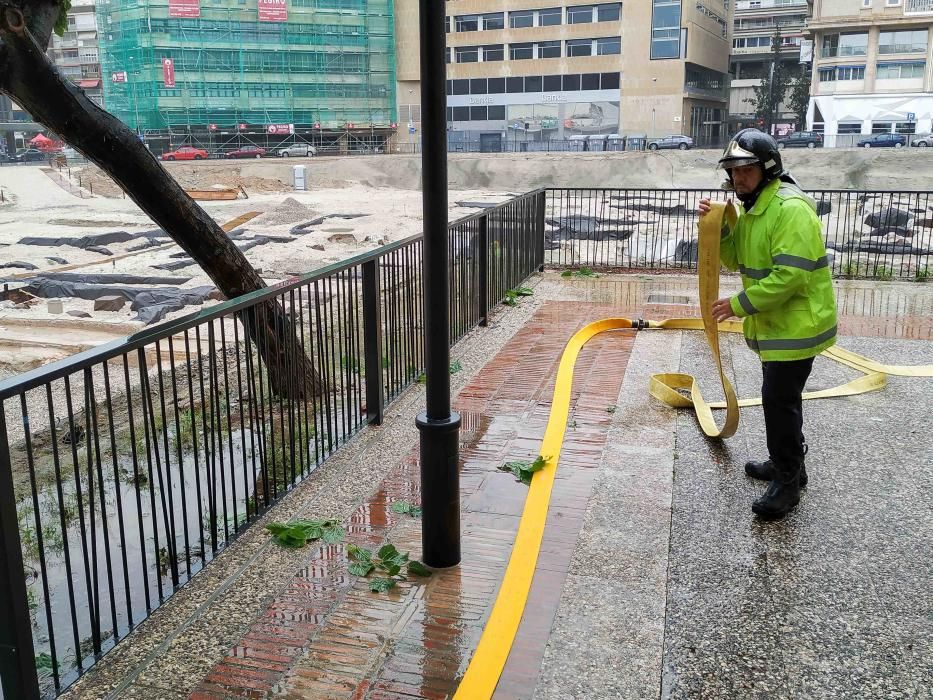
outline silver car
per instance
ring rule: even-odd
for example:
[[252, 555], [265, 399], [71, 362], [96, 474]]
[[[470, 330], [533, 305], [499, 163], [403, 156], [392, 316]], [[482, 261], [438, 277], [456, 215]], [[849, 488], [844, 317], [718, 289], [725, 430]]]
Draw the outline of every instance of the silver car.
[[317, 149], [313, 146], [306, 143], [295, 143], [279, 149], [277, 153], [279, 156], [284, 158], [291, 157], [308, 157], [316, 155]]
[[691, 137], [683, 135], [673, 135], [660, 138], [650, 139], [647, 144], [648, 150], [671, 149], [688, 150], [694, 146], [694, 142]]
[[910, 146], [916, 147], [927, 148], [933, 146], [933, 135], [929, 134], [918, 136], [910, 139]]

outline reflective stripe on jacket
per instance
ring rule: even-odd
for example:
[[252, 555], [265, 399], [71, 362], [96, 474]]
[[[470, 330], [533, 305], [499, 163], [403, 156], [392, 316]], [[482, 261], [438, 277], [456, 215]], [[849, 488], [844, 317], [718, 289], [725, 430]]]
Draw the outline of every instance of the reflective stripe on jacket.
[[836, 305], [825, 246], [814, 202], [794, 185], [775, 180], [764, 188], [751, 210], [742, 214], [732, 230], [724, 229], [721, 247], [721, 260], [728, 269], [740, 271], [744, 290], [730, 300], [733, 312], [742, 319], [746, 343], [760, 355], [761, 361], [789, 361], [815, 356], [835, 343], [837, 328]]

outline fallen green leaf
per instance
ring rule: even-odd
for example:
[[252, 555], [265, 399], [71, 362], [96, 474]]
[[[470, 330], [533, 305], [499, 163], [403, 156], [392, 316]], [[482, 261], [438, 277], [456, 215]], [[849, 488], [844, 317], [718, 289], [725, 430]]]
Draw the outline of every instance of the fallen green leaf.
[[348, 568], [349, 573], [356, 576], [365, 577], [374, 569], [374, 565], [370, 562], [366, 561], [357, 561], [350, 564]]
[[422, 563], [416, 560], [408, 561], [407, 569], [409, 574], [422, 577], [426, 577], [431, 576], [432, 572]]
[[379, 593], [388, 591], [395, 587], [396, 583], [393, 579], [381, 578], [377, 578], [370, 581], [370, 591], [373, 592]]

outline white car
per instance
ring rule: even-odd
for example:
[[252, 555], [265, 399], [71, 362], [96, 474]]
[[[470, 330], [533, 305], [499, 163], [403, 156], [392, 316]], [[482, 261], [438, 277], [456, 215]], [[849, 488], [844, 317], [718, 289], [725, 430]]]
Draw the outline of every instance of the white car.
[[317, 149], [313, 146], [306, 143], [295, 143], [282, 148], [277, 151], [278, 155], [283, 158], [292, 157], [308, 157], [316, 155]]

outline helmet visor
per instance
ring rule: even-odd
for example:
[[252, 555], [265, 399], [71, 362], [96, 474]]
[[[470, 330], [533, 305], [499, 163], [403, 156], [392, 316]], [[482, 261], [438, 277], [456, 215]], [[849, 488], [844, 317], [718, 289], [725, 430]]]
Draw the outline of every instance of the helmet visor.
[[761, 160], [752, 152], [747, 150], [739, 145], [737, 141], [733, 139], [728, 145], [718, 163], [718, 169], [729, 169], [746, 165], [759, 164]]

